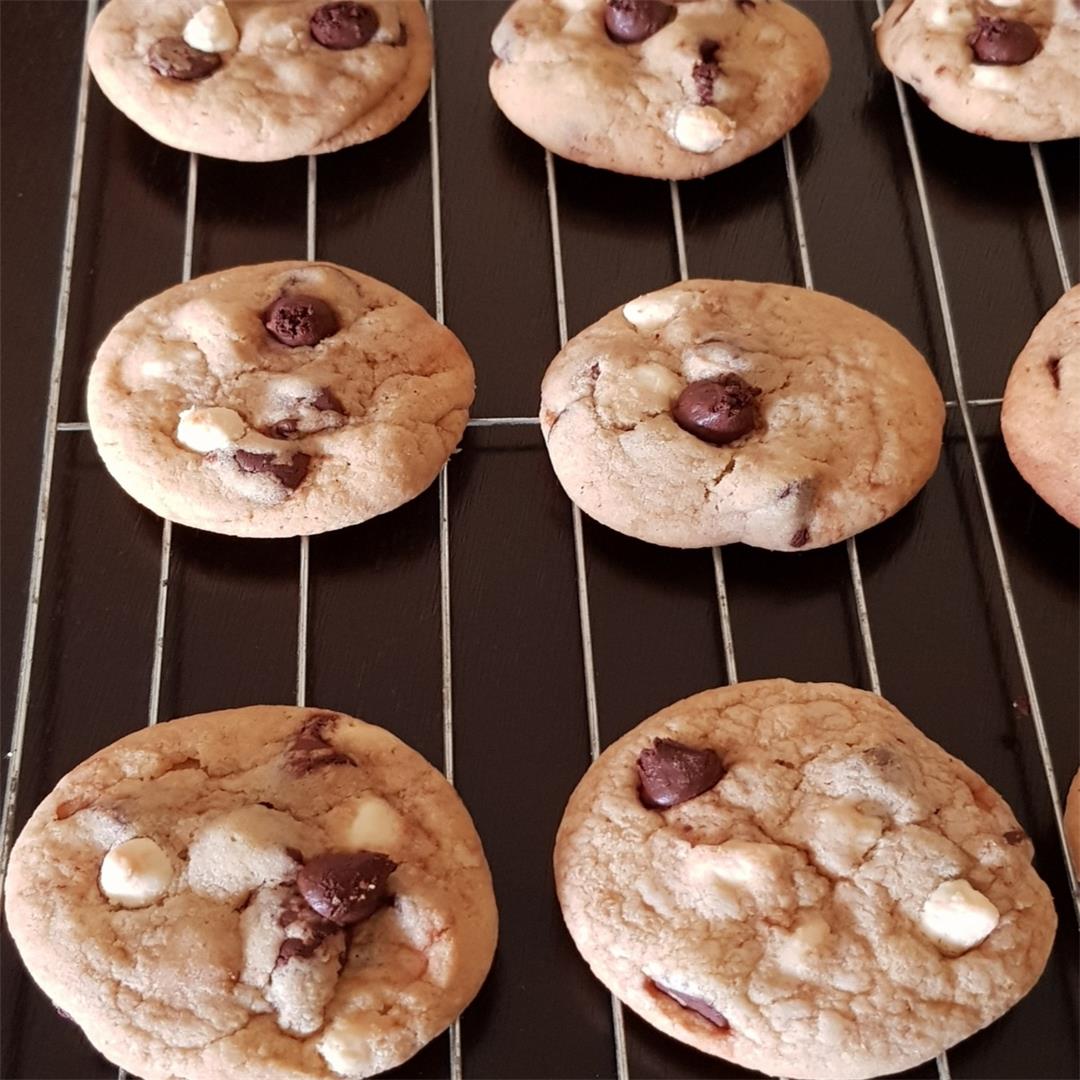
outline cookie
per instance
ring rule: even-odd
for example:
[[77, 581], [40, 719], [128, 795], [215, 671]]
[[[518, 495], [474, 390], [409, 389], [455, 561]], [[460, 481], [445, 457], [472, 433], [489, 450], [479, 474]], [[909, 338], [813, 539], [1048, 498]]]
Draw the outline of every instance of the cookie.
[[1080, 526], [1080, 286], [1075, 286], [1043, 317], [1014, 364], [1006, 386], [1001, 414], [1001, 429], [1011, 459], [1025, 479], [1045, 501], [1070, 523]]
[[559, 899], [570, 934], [595, 975], [622, 1001], [661, 1031], [708, 1053], [773, 1076], [859, 1078], [901, 1071], [932, 1057], [996, 1019], [1032, 988], [1046, 964], [1057, 922], [1051, 895], [1031, 866], [1033, 847], [1001, 797], [973, 772], [924, 736], [892, 706], [873, 694], [840, 685], [763, 680], [700, 693], [658, 712], [607, 749], [585, 775], [569, 802], [558, 833], [554, 862]]
[[949, 123], [980, 136], [1013, 141], [1044, 141], [1080, 136], [1080, 7], [1072, 0], [894, 0], [885, 15], [875, 23], [877, 49], [886, 67], [916, 90], [927, 105]]
[[806, 115], [829, 79], [830, 59], [823, 37], [808, 18], [779, 0], [698, 0], [673, 4], [656, 0], [517, 0], [498, 24], [491, 41], [495, 57], [489, 80], [493, 98], [512, 124], [556, 154], [587, 165], [640, 176], [679, 179], [704, 176], [737, 163], [777, 141]]
[[1074, 777], [1069, 789], [1064, 812], [1064, 822], [1066, 838], [1075, 869], [1080, 873], [1080, 770]]
[[265, 537], [310, 534], [358, 523], [397, 507], [422, 492], [434, 479], [463, 434], [474, 389], [473, 365], [458, 340], [408, 297], [375, 279], [330, 263], [283, 262], [224, 270], [174, 287], [139, 305], [114, 327], [100, 348], [88, 379], [88, 413], [94, 440], [111, 474], [132, 497], [163, 517], [185, 525], [231, 535]]
[[102, 91], [118, 109], [159, 141], [182, 150], [240, 161], [266, 161], [326, 152], [369, 141], [395, 128], [418, 104], [426, 92], [432, 70], [432, 42], [420, 0], [375, 0], [369, 3], [319, 3], [306, 0], [267, 2], [184, 0], [111, 0], [97, 17], [87, 42], [88, 63]]
[[36, 810], [13, 847], [6, 887], [6, 913], [10, 931], [33, 978], [108, 1059], [146, 1080], [191, 1080], [366, 1077], [401, 1064], [448, 1026], [476, 994], [489, 968], [496, 940], [496, 911], [489, 869], [468, 812], [444, 777], [388, 731], [337, 713], [290, 707], [258, 706], [182, 718], [128, 735], [72, 770]]
[[940, 391], [923, 357], [895, 330], [872, 315], [832, 296], [783, 285], [696, 279], [643, 295], [616, 309], [572, 339], [549, 366], [542, 388], [541, 423], [555, 472], [570, 498], [592, 517], [621, 532], [657, 544], [688, 548], [740, 542], [776, 550], [804, 550], [838, 542], [893, 515], [919, 491], [935, 468], [941, 447], [945, 411]]

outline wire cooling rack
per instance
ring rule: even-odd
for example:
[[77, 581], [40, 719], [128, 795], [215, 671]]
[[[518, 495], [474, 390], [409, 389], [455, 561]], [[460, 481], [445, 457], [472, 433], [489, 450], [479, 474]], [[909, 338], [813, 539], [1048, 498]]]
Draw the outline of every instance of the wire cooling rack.
[[[994, 498], [994, 475], [1006, 467], [997, 458], [987, 467], [986, 439], [996, 439], [997, 396], [968, 396], [965, 379], [973, 361], [964, 353], [954, 314], [955, 292], [940, 241], [935, 203], [920, 148], [920, 128], [929, 125], [936, 141], [949, 136], [936, 123], [919, 114], [899, 81], [877, 74], [876, 108], [890, 95], [893, 146], [904, 149], [905, 160], [896, 162], [898, 194], [892, 200], [912, 213], [905, 236], [915, 262], [922, 262], [927, 288], [936, 306], [928, 319], [938, 324], [924, 349], [935, 354], [948, 401], [947, 434], [954, 488], [946, 492], [964, 519], [963, 546], [967, 560], [980, 568], [985, 620], [994, 646], [978, 661], [1009, 669], [1010, 724], [1016, 724], [1013, 772], [1026, 797], [1022, 810], [1037, 806], [1038, 828], [1033, 828], [1041, 869], [1055, 886], [1064, 927], [1051, 971], [1052, 991], [1076, 1006], [1075, 947], [1070, 960], [1068, 944], [1075, 941], [1075, 920], [1080, 911], [1075, 867], [1070, 863], [1062, 829], [1060, 793], [1076, 761], [1068, 759], [1068, 735], [1054, 739], [1051, 734], [1075, 721], [1074, 705], [1056, 684], [1052, 689], [1053, 709], [1045, 711], [1037, 662], [1028, 643], [1023, 606], [1010, 566], [1015, 557], [999, 522], [1017, 511]], [[561, 938], [550, 900], [515, 896], [510, 900], [516, 916], [504, 930], [496, 973], [473, 1010], [442, 1040], [401, 1071], [401, 1075], [476, 1076], [610, 1075], [622, 1078], [651, 1076], [744, 1075], [741, 1070], [694, 1055], [657, 1036], [596, 988]], [[64, 678], [64, 668], [42, 672], [52, 658], [50, 636], [65, 616], [65, 589], [78, 589], [78, 582], [64, 580], [65, 545], [110, 542], [107, 536], [73, 535], [54, 505], [59, 475], [64, 486], [63, 499], [83, 471], [64, 464], [66, 440], [89, 440], [86, 421], [72, 417], [71, 366], [72, 301], [87, 284], [78, 269], [79, 245], [91, 248], [84, 256], [92, 265], [96, 233], [87, 227], [84, 190], [88, 153], [106, 127], [124, 123], [98, 109], [96, 129], [90, 120], [93, 88], [84, 64], [77, 83], [69, 189], [67, 193], [50, 368], [43, 399], [44, 433], [32, 532], [21, 571], [25, 579], [25, 615], [8, 743], [0, 841], [4, 866], [15, 831], [57, 775], [84, 755], [65, 741], [65, 730], [77, 721], [71, 714], [49, 714], [55, 699], [48, 681]], [[494, 119], [482, 138], [512, 145], [512, 157], [527, 156], [526, 182], [531, 186], [532, 255], [546, 243], [551, 294], [544, 299], [545, 310], [554, 316], [557, 345], [567, 341], [573, 311], [589, 310], [588, 317], [574, 317], [578, 328], [610, 307], [574, 298], [567, 268], [574, 266], [565, 237], [559, 187], [570, 185], [575, 202], [573, 227], [579, 252], [599, 236], [606, 246], [635, 245], [633, 221], [626, 236], [612, 238], [610, 227], [590, 220], [590, 199], [606, 185], [629, 194], [630, 205], [641, 191], [648, 191], [648, 204], [642, 212], [654, 234], [666, 226], [669, 264], [679, 277], [713, 276], [710, 258], [699, 258], [704, 245], [693, 247], [694, 223], [709, 218], [705, 208], [712, 195], [732, 194], [731, 186], [718, 192], [696, 185], [632, 181], [584, 171], [553, 159]], [[455, 655], [463, 641], [458, 622], [452, 618], [452, 603], [471, 605], [479, 591], [470, 584], [500, 543], [498, 536], [482, 536], [477, 548], [464, 547], [452, 534], [458, 493], [450, 478], [461, 466], [456, 458], [440, 474], [434, 496], [421, 498], [430, 545], [422, 557], [433, 565], [420, 602], [434, 609], [435, 630], [424, 635], [428, 643], [437, 645], [437, 700], [441, 723], [437, 736], [429, 716], [423, 750], [440, 762], [451, 783], [459, 779], [454, 756], [463, 764], [462, 742], [475, 748], [477, 736], [502, 721], [500, 717], [455, 708]], [[551, 672], [553, 678], [565, 676], [580, 695], [580, 712], [585, 727], [570, 738], [583, 742], [586, 755], [562, 777], [549, 797], [546, 816], [549, 827], [575, 778], [613, 736], [649, 714], [650, 706], [605, 718], [598, 682], [592, 570], [614, 558], [638, 559], [648, 575], [660, 559], [689, 560], [686, 554], [648, 552], [634, 542], [613, 541], [555, 492], [548, 501], [562, 505], [563, 523], [554, 526], [561, 542], [554, 553], [537, 553], [537, 559], [558, 564], [561, 587], [572, 588], [573, 605], [563, 605], [564, 614], [576, 607], [576, 625], [541, 626], [540, 631], [571, 639], [570, 653], [580, 648], [580, 664]], [[447, 51], [468, 42], [471, 57], [479, 56], [492, 26], [503, 6], [490, 3], [439, 3], [434, 13], [428, 0], [440, 62], [426, 105], [426, 156], [430, 223], [430, 305], [437, 320], [446, 321], [449, 274], [457, 281], [476, 272], [476, 267], [447, 249], [444, 227], [465, 189], [460, 181], [444, 183], [441, 150], [459, 140], [465, 106], [476, 96], [475, 78], [464, 93], [457, 67], [445, 59]], [[145, 708], [128, 699], [86, 702], [89, 712], [102, 711], [120, 714], [106, 737], [91, 741], [90, 750], [136, 725], [139, 713], [150, 726], [174, 713], [165, 707], [163, 692], [171, 668], [182, 661], [172, 650], [183, 650], [183, 632], [189, 618], [171, 586], [192, 547], [177, 551], [173, 525], [140, 515], [138, 548], [145, 557], [148, 547], [156, 551], [156, 574], [152, 584], [152, 617], [144, 619], [152, 637], [141, 655], [146, 661]], [[9, 1033], [4, 1076], [116, 1075], [54, 1015], [14, 960], [6, 959], [5, 996], [14, 1005], [5, 1005], [5, 1028]], [[896, 608], [895, 596], [879, 609], [864, 578], [863, 544], [872, 542], [869, 535], [847, 541], [840, 565], [836, 556], [804, 562], [812, 573], [822, 571], [837, 591], [842, 591], [840, 636], [847, 636], [856, 653], [853, 681], [883, 692], [875, 638]], [[584, 1032], [570, 1036], [552, 1059], [531, 1045], [531, 1035], [521, 1028], [521, 998], [537, 999], [545, 990], [524, 966], [513, 963], [518, 942], [508, 934], [536, 921], [544, 925], [540, 943], [559, 941], [554, 973], [573, 984], [571, 1015]], [[293, 696], [298, 705], [312, 698], [313, 623], [320, 611], [319, 597], [313, 598], [313, 577], [319, 577], [320, 542], [302, 538], [271, 569], [276, 588], [291, 578], [296, 604]], [[816, 287], [813, 269], [820, 242], [814, 240], [800, 186], [799, 130], [747, 169], [782, 168], [783, 190], [772, 187], [773, 213], [779, 198], [795, 279], [809, 288]], [[1068, 1075], [1060, 1071], [1070, 1052], [1076, 1062], [1075, 1024], [1072, 1033], [1056, 1033], [1064, 1042], [1063, 1053], [1050, 1054], [1040, 1066], [1039, 1050], [1001, 1056], [992, 1035], [975, 1037], [965, 1048], [984, 1040], [983, 1050], [965, 1051], [957, 1068], [946, 1054], [916, 1075], [959, 1076]], [[760, 636], [752, 646], [744, 646], [737, 632], [741, 610], [749, 610], [746, 593], [737, 603], [729, 593], [738, 585], [740, 569], [731, 567], [732, 556], [718, 548], [709, 553], [708, 591], [716, 632], [717, 681], [738, 679], [737, 656], [761, 645]], [[1028, 219], [1027, 230], [1039, 240], [1042, 280], [1056, 272], [1061, 291], [1070, 287], [1072, 274], [1056, 203], [1063, 197], [1071, 203], [1073, 189], [1056, 197], [1040, 147], [1027, 147], [1030, 188], [1024, 206], [1037, 199], [1042, 219], [1037, 226]], [[196, 155], [170, 154], [169, 176], [182, 179], [182, 225], [176, 274], [182, 281], [211, 268], [199, 266], [197, 235], [203, 203], [203, 163]], [[501, 450], [542, 456], [536, 418], [529, 415], [486, 415], [471, 420], [462, 455], [499, 455]], [[320, 172], [332, 159], [307, 158], [304, 177], [303, 242], [307, 259], [327, 256], [320, 227]], [[829, 29], [844, 15], [867, 37], [875, 5], [852, 0], [833, 0], [832, 11], [823, 3], [803, 5]], [[1054, 520], [1055, 544], [1038, 557], [1051, 561], [1076, 556], [1076, 535]], [[1050, 634], [1039, 624], [1039, 648], [1056, 636], [1075, 662], [1076, 625], [1067, 621]], [[461, 786], [467, 801], [505, 800], [507, 792], [501, 788], [488, 796], [478, 790], [477, 771], [470, 763], [469, 775]], [[479, 664], [472, 646], [465, 646], [471, 673], [462, 681], [498, 678], [498, 663]], [[658, 705], [700, 687], [657, 679]], [[508, 897], [500, 886], [521, 884], [509, 872], [503, 881], [499, 870], [507, 865], [501, 841], [502, 860], [492, 859], [505, 916]], [[28, 1043], [25, 1032], [44, 1033], [62, 1049], [51, 1057]], [[455, 101], [453, 127], [448, 130], [436, 83], [441, 79]], [[771, 573], [776, 559], [803, 560], [804, 556], [755, 556], [765, 561], [750, 564], [748, 577]], [[535, 846], [521, 855], [543, 865], [549, 858], [550, 827]], [[1053, 584], [1057, 604], [1075, 601], [1075, 577]], [[202, 538], [196, 555], [207, 558], [213, 575], [217, 540]], [[223, 540], [225, 573], [232, 573], [231, 557], [251, 549]], [[855, 70], [830, 92], [858, 93]], [[131, 153], [131, 146], [110, 146], [94, 163], [110, 169], [108, 153]], [[351, 710], [395, 729], [394, 716], [372, 715], [359, 704]], [[949, 725], [939, 732], [921, 715], [912, 718], [943, 742]], [[247, 183], [263, 166], [248, 166], [232, 174]], [[540, 367], [520, 371], [535, 393]], [[1013, 278], [1019, 291], [1028, 288], [1024, 267], [1016, 267]], [[946, 744], [978, 768], [981, 763], [960, 744]], [[85, 5], [85, 29], [92, 23], [99, 4], [94, 0]], [[36, 724], [51, 727], [51, 738], [35, 741]], [[477, 357], [482, 405], [485, 374], [484, 357]], [[1034, 1014], [1026, 1003], [1028, 1015], [1015, 1031], [1031, 1030]], [[80, 340], [78, 365], [85, 371], [87, 340]], [[608, 680], [620, 678], [607, 647]], [[409, 661], [398, 660], [398, 678], [409, 679]], [[684, 215], [684, 197], [691, 197], [695, 210], [689, 222]], [[510, 1024], [511, 1031], [494, 1035], [500, 1015]], [[906, 664], [908, 678], [926, 678], [926, 672]], [[486, 843], [485, 818], [497, 828], [490, 812], [477, 818]], [[1048, 510], [1024, 510], [1038, 515], [1035, 526], [1046, 524]], [[420, 140], [420, 119], [410, 121], [413, 142]], [[313, 703], [348, 708], [350, 702], [319, 699]], [[552, 718], [541, 715], [517, 719], [546, 725]], [[699, 586], [706, 584], [697, 560], [692, 577]], [[359, 251], [352, 264], [374, 273]], [[610, 574], [604, 568], [600, 588], [610, 594]], [[500, 429], [518, 440], [506, 445], [498, 443]], [[1009, 180], [1015, 183], [1016, 153], [1009, 158]], [[557, 1024], [547, 1024], [548, 1038], [561, 1038]], [[607, 613], [600, 634], [609, 634], [613, 614]], [[356, 198], [366, 197], [362, 176], [356, 184]], [[997, 787], [1011, 786], [999, 775], [988, 776]], [[901, 534], [895, 541], [910, 548], [915, 541]], [[662, 265], [650, 287], [665, 282]], [[485, 185], [478, 166], [474, 180], [477, 190]], [[879, 550], [872, 557], [875, 571], [883, 559]], [[384, 249], [381, 257], [392, 266], [394, 257]], [[490, 286], [490, 266], [479, 276]], [[183, 693], [172, 692], [168, 701], [183, 700]], [[553, 718], [566, 729], [570, 717]], [[944, 212], [950, 222], [957, 216], [951, 207]], [[471, 525], [462, 529], [471, 538], [477, 530]], [[572, 276], [580, 284], [583, 271], [579, 267]], [[1063, 1013], [1060, 1008], [1048, 1018], [1056, 1022]], [[481, 248], [463, 253], [475, 260]], [[265, 691], [272, 698], [281, 681]], [[493, 201], [500, 198], [497, 188], [489, 193]], [[712, 643], [705, 642], [703, 651], [714, 652]], [[783, 604], [784, 597], [777, 594], [771, 602]], [[600, 604], [618, 610], [602, 596]], [[212, 193], [207, 204], [217, 213]], [[136, 136], [136, 149], [147, 144]], [[483, 649], [500, 647], [492, 640]], [[1055, 148], [1057, 158], [1069, 151]], [[806, 155], [812, 163], [816, 146]], [[462, 500], [475, 497], [465, 489]], [[751, 665], [759, 674], [760, 660]], [[837, 60], [837, 43], [830, 39]]]

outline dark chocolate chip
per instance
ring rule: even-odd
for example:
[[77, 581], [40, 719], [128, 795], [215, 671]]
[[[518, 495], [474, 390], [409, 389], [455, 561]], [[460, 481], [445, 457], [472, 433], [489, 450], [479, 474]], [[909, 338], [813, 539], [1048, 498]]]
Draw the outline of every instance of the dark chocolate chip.
[[692, 1011], [702, 1017], [721, 1030], [725, 1031], [730, 1030], [730, 1025], [726, 1018], [706, 1001], [666, 987], [654, 980], [650, 980], [653, 987], [661, 993], [670, 998], [684, 1008]]
[[339, 327], [338, 321], [331, 307], [322, 299], [304, 294], [280, 295], [265, 313], [264, 322], [268, 331], [283, 344], [289, 347], [313, 346], [325, 338], [336, 333]]
[[1040, 51], [1041, 46], [1038, 34], [1030, 25], [1021, 21], [996, 17], [980, 16], [975, 29], [968, 38], [968, 43], [971, 47], [976, 61], [984, 64], [1019, 65], [1027, 62]]
[[670, 739], [661, 738], [640, 753], [637, 762], [639, 777], [639, 798], [643, 805], [650, 809], [666, 808], [678, 805], [696, 797], [715, 786], [724, 775], [725, 769], [718, 754], [707, 748], [702, 749], [694, 748]]
[[295, 490], [305, 478], [309, 469], [311, 456], [300, 452], [294, 453], [287, 462], [277, 462], [273, 454], [247, 451], [240, 449], [235, 451], [234, 458], [241, 471], [252, 473], [268, 473], [273, 476], [285, 487], [290, 490]]
[[192, 48], [181, 37], [165, 37], [154, 42], [150, 47], [147, 54], [147, 63], [158, 75], [180, 81], [192, 81], [204, 78], [214, 73], [222, 65], [221, 56], [215, 52], [205, 52]]
[[286, 855], [295, 862], [301, 863], [304, 861], [302, 852], [298, 849], [291, 847], [287, 847], [285, 850]]
[[298, 433], [299, 427], [299, 421], [294, 418], [286, 418], [274, 424], [270, 429], [270, 436], [281, 439], [288, 439], [293, 437]]
[[733, 372], [713, 378], [687, 384], [673, 406], [673, 419], [684, 430], [702, 440], [717, 445], [727, 444], [745, 435], [755, 427], [757, 416], [755, 400], [761, 391]]
[[299, 872], [297, 884], [306, 902], [320, 916], [340, 926], [352, 925], [370, 917], [381, 905], [389, 877], [398, 864], [383, 854], [362, 851], [353, 853], [333, 853], [321, 855], [309, 861]]
[[882, 746], [875, 746], [866, 749], [863, 753], [864, 757], [872, 764], [881, 768], [889, 766], [895, 763], [896, 759], [895, 753], [889, 748]]
[[1022, 830], [1011, 830], [1003, 834], [1003, 838], [1008, 845], [1015, 846], [1021, 844], [1027, 839], [1026, 833]]
[[323, 941], [305, 941], [299, 938], [286, 938], [280, 947], [275, 966], [282, 966], [295, 957], [303, 958], [310, 958], [321, 945]]
[[707, 39], [701, 43], [699, 49], [701, 60], [695, 63], [692, 70], [692, 76], [700, 105], [707, 105], [712, 103], [715, 80], [723, 73], [717, 59], [720, 46], [715, 40]]
[[328, 388], [321, 388], [318, 394], [311, 404], [317, 411], [332, 411], [344, 414], [345, 410], [339, 398]]
[[790, 546], [794, 548], [799, 548], [803, 547], [809, 542], [810, 534], [809, 528], [803, 525], [792, 537], [789, 542]]
[[1060, 390], [1060, 371], [1061, 357], [1051, 357], [1047, 360], [1046, 365], [1052, 381], [1055, 390]]
[[325, 733], [329, 727], [336, 723], [337, 715], [323, 713], [309, 717], [302, 726], [287, 750], [285, 760], [286, 766], [294, 775], [301, 776], [317, 768], [332, 765], [355, 765], [354, 761], [327, 741]]
[[310, 34], [319, 44], [329, 49], [344, 50], [360, 47], [369, 42], [376, 32], [379, 24], [378, 16], [373, 8], [365, 4], [350, 2], [338, 2], [323, 5], [314, 12], [309, 21]]
[[676, 16], [676, 7], [661, 0], [606, 0], [604, 18], [605, 26], [610, 39], [621, 44], [636, 44], [650, 37], [661, 29]]

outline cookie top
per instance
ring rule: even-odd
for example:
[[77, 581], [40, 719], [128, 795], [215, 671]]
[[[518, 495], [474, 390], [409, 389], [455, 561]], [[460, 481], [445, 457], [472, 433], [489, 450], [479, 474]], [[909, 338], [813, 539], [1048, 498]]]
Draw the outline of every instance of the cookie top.
[[739, 162], [776, 141], [801, 120], [824, 89], [831, 65], [824, 40], [811, 20], [779, 0], [688, 0], [671, 4], [656, 0], [517, 0], [499, 23], [491, 39], [495, 57], [488, 80], [496, 103], [513, 124], [559, 156], [593, 166], [641, 176], [676, 179], [704, 176]]
[[496, 939], [496, 911], [488, 866], [468, 812], [443, 776], [391, 733], [337, 713], [290, 707], [257, 706], [183, 718], [130, 734], [68, 773], [32, 816], [13, 847], [6, 887], [8, 925], [31, 975], [109, 1060], [148, 1080], [183, 1077], [193, 1080], [364, 1077], [397, 1066], [446, 1028], [477, 992], [490, 966]]
[[269, 537], [315, 533], [364, 521], [408, 501], [429, 486], [462, 436], [474, 390], [473, 365], [458, 340], [414, 302], [389, 286], [355, 271], [328, 263], [283, 262], [224, 270], [172, 288], [140, 304], [114, 327], [100, 348], [88, 380], [88, 412], [92, 433], [105, 464], [127, 492], [157, 514], [186, 525], [232, 535]]
[[1080, 136], [1080, 7], [1072, 0], [894, 0], [886, 13], [875, 25], [877, 47], [884, 64], [903, 81], [911, 85], [930, 108], [948, 122], [975, 134], [1001, 140], [1040, 141]]
[[1018, 470], [1041, 497], [1069, 522], [1080, 527], [1080, 286], [1075, 286], [1043, 317], [1014, 364], [1006, 386], [1001, 415], [1001, 428], [1010, 455]]
[[1001, 797], [973, 772], [928, 739], [882, 698], [844, 686], [765, 680], [700, 693], [660, 711], [607, 749], [586, 774], [569, 801], [555, 845], [555, 875], [564, 917], [581, 954], [608, 988], [658, 1029], [709, 1053], [774, 1076], [859, 1078], [908, 1069], [1000, 1017], [1035, 984], [1046, 963], [1057, 923], [1050, 893], [1031, 866], [1033, 848]]
[[426, 92], [432, 69], [432, 41], [420, 0], [320, 4], [311, 0], [227, 0], [111, 0], [97, 17], [87, 44], [88, 63], [101, 89], [117, 108], [158, 140], [179, 149], [233, 160], [266, 161], [331, 151], [376, 138], [395, 127], [414, 109]]
[[1073, 862], [1074, 868], [1080, 874], [1080, 770], [1073, 779], [1068, 792], [1064, 813], [1065, 832]]
[[554, 469], [569, 496], [588, 514], [618, 531], [655, 543], [678, 547], [702, 547], [739, 541], [777, 550], [809, 549], [837, 542], [887, 518], [909, 501], [933, 473], [941, 447], [944, 407], [940, 391], [924, 359], [901, 334], [876, 317], [832, 296], [785, 285], [695, 280], [646, 294], [616, 309], [572, 339], [549, 366], [542, 388], [541, 422]]

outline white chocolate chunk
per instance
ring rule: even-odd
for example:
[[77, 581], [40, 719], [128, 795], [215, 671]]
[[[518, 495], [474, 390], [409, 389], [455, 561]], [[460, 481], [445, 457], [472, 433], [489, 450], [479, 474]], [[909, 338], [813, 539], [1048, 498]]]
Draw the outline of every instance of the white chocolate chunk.
[[182, 411], [178, 421], [176, 437], [181, 444], [198, 453], [206, 453], [227, 448], [239, 441], [246, 434], [247, 426], [241, 417], [234, 410], [222, 407], [193, 407]]
[[167, 892], [173, 877], [173, 869], [168, 855], [149, 837], [135, 837], [112, 848], [105, 856], [102, 862], [99, 880], [101, 890], [110, 901], [126, 908], [137, 908], [147, 906], [158, 900]]
[[678, 303], [674, 296], [661, 297], [647, 294], [638, 297], [626, 303], [622, 310], [623, 315], [636, 329], [647, 332], [653, 331], [671, 320], [678, 312]]
[[774, 45], [779, 43], [784, 38], [783, 30], [775, 23], [767, 22], [762, 25], [757, 34], [756, 39], [758, 43], [768, 45]]
[[951, 954], [959, 954], [967, 951], [984, 941], [999, 923], [1000, 915], [993, 902], [976, 890], [964, 879], [943, 882], [928, 897], [923, 906], [919, 919], [923, 931], [942, 951]]
[[797, 972], [811, 957], [825, 946], [832, 934], [828, 923], [822, 916], [815, 913], [810, 913], [803, 916], [789, 934], [780, 949], [779, 960], [784, 967]]
[[399, 1032], [399, 1019], [393, 1015], [381, 1015], [373, 1010], [336, 1016], [328, 1025], [316, 1044], [320, 1054], [334, 1073], [344, 1077], [370, 1076], [389, 1067], [390, 1062], [383, 1063], [386, 1054], [382, 1050], [388, 1039]]
[[183, 39], [191, 47], [203, 52], [227, 52], [236, 48], [239, 42], [239, 34], [224, 2], [218, 2], [205, 5], [190, 18], [183, 31]]
[[829, 846], [831, 852], [852, 863], [856, 863], [879, 841], [884, 829], [884, 823], [880, 817], [863, 814], [851, 803], [843, 802], [824, 807], [819, 812], [820, 832], [831, 839]]
[[1003, 65], [987, 64], [973, 64], [971, 72], [971, 81], [972, 85], [1001, 92], [1011, 92], [1017, 88], [1020, 78], [1017, 68]]
[[972, 20], [969, 8], [965, 3], [958, 3], [954, 0], [940, 0], [930, 7], [927, 18], [929, 25], [939, 30], [957, 29], [969, 24]]
[[372, 38], [372, 42], [386, 44], [395, 44], [400, 40], [401, 26], [397, 5], [390, 2], [380, 2], [374, 6], [380, 23]]
[[742, 886], [775, 881], [781, 870], [783, 859], [783, 850], [775, 845], [733, 840], [714, 847], [701, 846], [694, 850], [709, 856], [703, 866], [717, 879], [725, 883]]
[[325, 820], [327, 831], [336, 847], [346, 850], [364, 850], [393, 855], [400, 844], [403, 827], [401, 816], [388, 802], [378, 796], [364, 795], [341, 803], [327, 814]]
[[601, 372], [595, 387], [595, 400], [602, 421], [629, 429], [646, 419], [668, 411], [683, 388], [682, 380], [670, 369], [659, 363], [644, 363], [631, 368], [610, 368]]
[[720, 110], [712, 106], [690, 105], [682, 108], [676, 117], [674, 127], [674, 138], [680, 147], [694, 153], [709, 153], [717, 149], [734, 136], [736, 126], [735, 121]]

